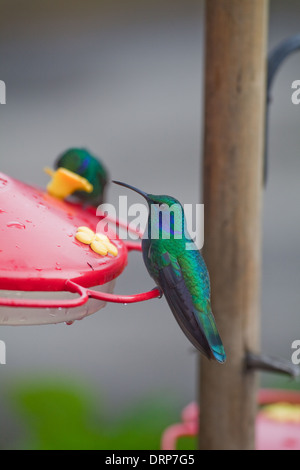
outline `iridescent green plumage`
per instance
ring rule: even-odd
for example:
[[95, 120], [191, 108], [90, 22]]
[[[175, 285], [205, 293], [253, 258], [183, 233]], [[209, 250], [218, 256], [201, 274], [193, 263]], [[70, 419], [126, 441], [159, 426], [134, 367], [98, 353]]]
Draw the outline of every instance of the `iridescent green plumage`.
[[87, 179], [93, 186], [93, 191], [89, 193], [82, 191], [76, 191], [73, 195], [79, 199], [91, 205], [97, 206], [104, 202], [105, 194], [105, 188], [108, 181], [108, 173], [102, 162], [85, 149], [77, 148], [73, 148], [60, 155], [56, 163], [56, 168], [65, 168]]
[[195, 347], [210, 359], [214, 359], [222, 363], [226, 361], [226, 356], [211, 309], [210, 296], [210, 283], [208, 271], [202, 255], [188, 234], [186, 228], [186, 223], [183, 209], [179, 201], [169, 196], [157, 196], [146, 193], [124, 183], [114, 182], [129, 188], [139, 193], [147, 200], [149, 208], [148, 226], [142, 242], [143, 258], [148, 271], [162, 291], [176, 319], [183, 331]]

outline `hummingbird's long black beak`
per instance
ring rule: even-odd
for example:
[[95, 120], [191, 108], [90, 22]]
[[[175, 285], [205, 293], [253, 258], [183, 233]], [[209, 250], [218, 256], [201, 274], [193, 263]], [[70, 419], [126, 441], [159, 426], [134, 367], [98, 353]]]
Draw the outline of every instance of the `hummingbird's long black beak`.
[[148, 201], [150, 200], [149, 195], [145, 192], [139, 189], [128, 184], [122, 182], [116, 181], [113, 180], [112, 182], [119, 185], [130, 189], [136, 192], [141, 195]]

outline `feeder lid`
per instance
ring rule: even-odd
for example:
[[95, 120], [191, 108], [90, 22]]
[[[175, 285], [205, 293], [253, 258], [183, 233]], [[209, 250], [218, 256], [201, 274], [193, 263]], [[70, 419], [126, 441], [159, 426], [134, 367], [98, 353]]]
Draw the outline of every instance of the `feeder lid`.
[[[32, 187], [0, 173], [0, 289], [30, 291], [64, 291], [66, 281], [72, 281], [83, 287], [92, 287], [105, 284], [120, 275], [127, 263], [127, 249], [125, 243], [115, 235], [103, 220], [96, 216], [95, 210], [85, 209], [82, 206], [58, 199], [39, 189]], [[82, 237], [77, 237], [78, 229], [85, 231], [92, 235], [98, 233], [107, 235], [114, 249], [104, 255], [93, 250], [88, 240], [82, 243]]]

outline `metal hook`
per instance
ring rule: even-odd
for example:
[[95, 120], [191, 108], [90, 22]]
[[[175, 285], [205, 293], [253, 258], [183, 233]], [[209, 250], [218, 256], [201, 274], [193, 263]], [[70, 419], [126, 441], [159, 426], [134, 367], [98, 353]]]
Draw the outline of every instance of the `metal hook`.
[[[263, 179], [264, 187], [266, 185], [268, 174], [268, 143], [269, 123], [270, 105], [272, 100], [271, 93], [272, 85], [277, 72], [283, 62], [289, 55], [298, 50], [300, 50], [300, 34], [291, 37], [281, 42], [278, 46], [273, 49], [268, 56], [267, 67], [267, 98], [265, 120], [265, 139], [264, 158]], [[290, 376], [294, 378], [300, 376], [300, 367], [295, 366], [285, 359], [256, 354], [251, 352], [247, 352], [245, 360], [247, 370], [252, 369], [269, 372], [282, 373]]]
[[267, 372], [282, 373], [291, 377], [295, 378], [300, 376], [300, 367], [293, 364], [289, 361], [285, 359], [256, 354], [249, 351], [246, 355], [246, 369], [253, 369]]

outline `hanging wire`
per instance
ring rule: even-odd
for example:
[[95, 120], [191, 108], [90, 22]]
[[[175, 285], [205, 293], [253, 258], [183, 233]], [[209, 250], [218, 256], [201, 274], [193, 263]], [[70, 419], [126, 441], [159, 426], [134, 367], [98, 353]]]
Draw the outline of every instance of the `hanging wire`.
[[265, 138], [264, 161], [264, 168], [263, 172], [264, 182], [264, 186], [266, 186], [268, 175], [269, 164], [268, 147], [269, 123], [270, 105], [272, 101], [271, 92], [273, 82], [277, 72], [284, 61], [288, 57], [294, 52], [300, 50], [300, 33], [287, 39], [283, 41], [276, 47], [271, 51], [268, 57], [267, 70], [267, 100], [265, 122]]

